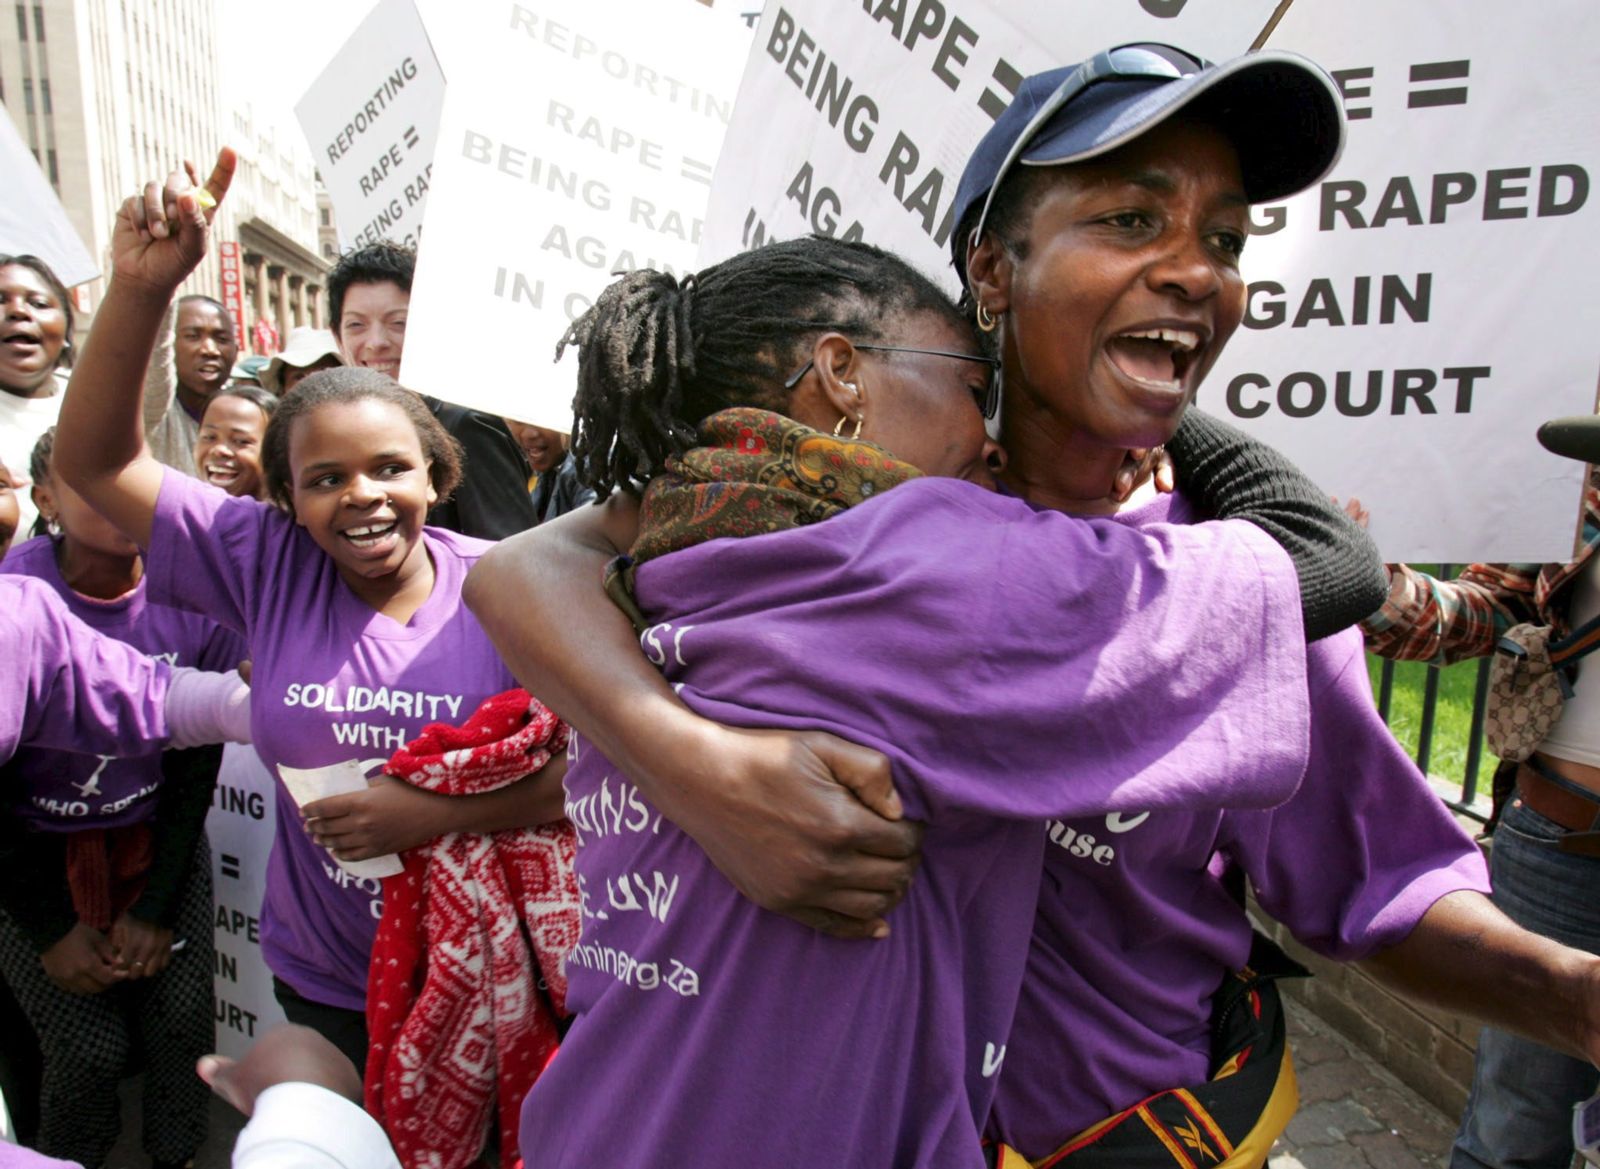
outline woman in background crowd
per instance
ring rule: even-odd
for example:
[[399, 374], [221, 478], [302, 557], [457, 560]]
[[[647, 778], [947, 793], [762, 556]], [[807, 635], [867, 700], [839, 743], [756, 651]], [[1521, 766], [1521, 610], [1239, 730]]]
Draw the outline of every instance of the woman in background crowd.
[[[63, 370], [71, 364], [74, 316], [70, 293], [46, 262], [32, 255], [0, 255], [0, 459], [20, 477], [26, 472], [35, 442], [56, 422], [66, 379]], [[24, 477], [17, 480], [21, 532], [30, 531], [38, 513], [28, 493], [30, 482]]]
[[195, 460], [199, 477], [231, 495], [265, 499], [266, 493], [261, 457], [267, 426], [278, 404], [278, 398], [266, 390], [251, 386], [229, 386], [217, 392], [207, 404], [196, 439]]

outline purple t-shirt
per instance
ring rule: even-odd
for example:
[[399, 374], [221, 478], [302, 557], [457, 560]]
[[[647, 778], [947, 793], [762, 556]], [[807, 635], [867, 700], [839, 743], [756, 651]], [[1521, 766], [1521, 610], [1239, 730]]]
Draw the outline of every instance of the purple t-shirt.
[[94, 631], [72, 615], [58, 595], [40, 581], [0, 574], [0, 763], [9, 760], [21, 745], [106, 754], [135, 754], [164, 746], [169, 734], [164, 705], [171, 678], [170, 667]]
[[[754, 907], [627, 780], [581, 739], [566, 778], [568, 815], [578, 831], [583, 936], [568, 960], [569, 1005], [580, 1017], [524, 1106], [520, 1148], [530, 1169], [623, 1162], [644, 1166], [980, 1166], [978, 1136], [1003, 1059], [1034, 912], [1047, 816], [1127, 806], [1270, 806], [1292, 793], [1305, 764], [1304, 649], [1295, 578], [1288, 557], [1256, 527], [1239, 522], [1138, 533], [1120, 525], [1054, 515], [950, 479], [910, 482], [821, 525], [755, 538], [714, 541], [640, 566], [637, 599], [654, 624], [640, 643], [692, 708], [727, 724], [825, 729], [887, 753], [909, 816], [927, 821], [922, 867], [884, 942], [840, 942]], [[1195, 770], [1183, 762], [1191, 753], [1226, 755], [1230, 767]]]
[[[279, 765], [310, 769], [355, 759], [376, 767], [433, 721], [460, 722], [486, 698], [516, 685], [480, 626], [459, 599], [464, 575], [489, 544], [429, 527], [422, 536], [436, 573], [433, 591], [420, 609], [403, 625], [373, 610], [344, 584], [333, 563], [286, 513], [252, 499], [236, 497], [171, 470], [163, 476], [148, 560], [151, 596], [211, 617], [245, 636], [253, 663], [251, 711], [255, 749], [275, 776]], [[268, 865], [261, 929], [262, 954], [275, 974], [306, 999], [353, 1010], [364, 1009], [368, 964], [381, 910], [381, 882], [351, 877], [305, 834], [296, 806], [279, 779], [277, 832]]]
[[[1375, 712], [1359, 631], [1353, 629], [1312, 644], [1307, 652], [1312, 716], [1310, 760], [1304, 781], [1290, 801], [1270, 810], [1162, 810], [1131, 800], [1111, 815], [1055, 819], [1049, 826], [1043, 882], [1025, 978], [989, 1130], [1030, 1159], [1044, 1157], [1086, 1127], [1160, 1090], [1201, 1082], [1207, 1077], [1211, 998], [1227, 973], [1243, 967], [1250, 951], [1250, 925], [1219, 877], [1229, 863], [1244, 870], [1262, 906], [1311, 948], [1334, 959], [1356, 960], [1403, 939], [1432, 903], [1451, 890], [1488, 891], [1483, 859]], [[1116, 518], [1138, 530], [1197, 519], [1188, 501], [1167, 497]], [[1184, 752], [1181, 761], [1201, 783], [1208, 769], [1227, 771], [1228, 760], [1205, 752]]]
[[[144, 821], [153, 815], [162, 778], [160, 749], [121, 757], [21, 748], [11, 762], [12, 776], [21, 782], [13, 812], [36, 831], [72, 832], [85, 829], [120, 827]], [[0, 572], [37, 578], [51, 587], [77, 617], [93, 628], [169, 664], [218, 671], [233, 669], [243, 657], [242, 639], [205, 617], [147, 601], [144, 580], [123, 597], [107, 601], [86, 597], [71, 590], [59, 572], [52, 539], [41, 536], [14, 547], [0, 568]]]

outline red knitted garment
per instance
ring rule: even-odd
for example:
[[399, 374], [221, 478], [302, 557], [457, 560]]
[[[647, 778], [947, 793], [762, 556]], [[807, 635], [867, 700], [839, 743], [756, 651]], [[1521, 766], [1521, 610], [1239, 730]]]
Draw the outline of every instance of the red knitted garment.
[[[405, 871], [384, 881], [384, 907], [370, 967], [367, 1006], [370, 1043], [365, 1085], [366, 1109], [382, 1123], [406, 1169], [455, 1169], [473, 1164], [484, 1146], [497, 1108], [502, 1166], [520, 1165], [517, 1140], [520, 1103], [558, 1045], [554, 1011], [565, 1014], [565, 957], [577, 940], [580, 926], [573, 829], [565, 822], [489, 835], [452, 832], [403, 855]], [[567, 744], [567, 727], [525, 690], [512, 690], [486, 700], [462, 727], [434, 723], [386, 764], [384, 772], [430, 791], [453, 795], [492, 791], [542, 767]]]

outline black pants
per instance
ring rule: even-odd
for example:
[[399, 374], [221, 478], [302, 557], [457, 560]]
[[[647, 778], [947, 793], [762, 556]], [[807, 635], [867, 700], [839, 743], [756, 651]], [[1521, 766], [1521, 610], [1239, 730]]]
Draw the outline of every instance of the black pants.
[[72, 994], [57, 987], [44, 972], [38, 952], [9, 916], [0, 911], [0, 968], [38, 1036], [44, 1060], [38, 1147], [41, 1153], [91, 1166], [103, 1165], [121, 1131], [118, 1081], [133, 1070], [136, 1055], [143, 1054], [143, 1130], [145, 1151], [156, 1161], [181, 1163], [194, 1156], [207, 1130], [210, 1091], [195, 1073], [196, 1060], [214, 1047], [212, 909], [209, 851], [203, 839], [197, 846], [181, 893], [174, 935], [186, 941], [159, 976], [125, 982], [93, 995]]
[[273, 982], [274, 996], [282, 1007], [289, 1022], [309, 1027], [326, 1038], [351, 1060], [359, 1076], [365, 1076], [368, 1042], [365, 1013], [309, 1000], [274, 975]]

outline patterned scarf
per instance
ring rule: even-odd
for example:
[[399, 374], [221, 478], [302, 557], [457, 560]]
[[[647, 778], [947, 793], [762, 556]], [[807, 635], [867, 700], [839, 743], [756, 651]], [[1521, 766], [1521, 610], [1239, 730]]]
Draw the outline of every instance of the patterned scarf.
[[922, 473], [871, 442], [824, 434], [771, 411], [742, 407], [725, 410], [706, 418], [699, 428], [700, 446], [667, 460], [666, 471], [648, 484], [641, 503], [639, 535], [628, 557], [620, 558], [607, 569], [606, 590], [641, 629], [643, 619], [633, 600], [633, 570], [644, 561], [718, 538], [758, 535], [820, 522]]
[[[565, 820], [535, 828], [484, 834], [451, 833], [404, 854], [405, 872], [384, 881], [384, 908], [370, 966], [367, 1013], [370, 1039], [365, 1085], [366, 1109], [382, 1123], [407, 1169], [456, 1169], [474, 1164], [483, 1149], [492, 1117], [498, 1115], [501, 1165], [518, 1165], [517, 1140], [521, 1102], [558, 1045], [556, 1015], [566, 1013], [564, 959], [580, 933], [573, 829]], [[567, 727], [525, 690], [512, 690], [490, 698], [460, 728], [435, 723], [389, 760], [384, 773], [441, 794], [462, 795], [496, 790], [543, 766], [567, 744]]]

